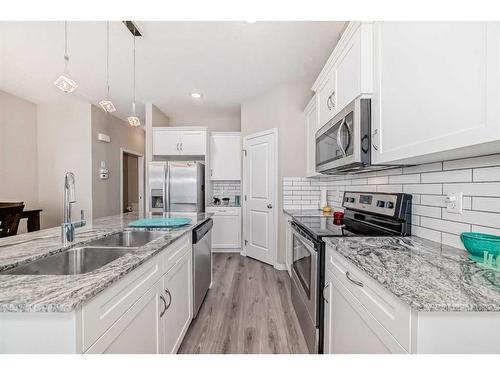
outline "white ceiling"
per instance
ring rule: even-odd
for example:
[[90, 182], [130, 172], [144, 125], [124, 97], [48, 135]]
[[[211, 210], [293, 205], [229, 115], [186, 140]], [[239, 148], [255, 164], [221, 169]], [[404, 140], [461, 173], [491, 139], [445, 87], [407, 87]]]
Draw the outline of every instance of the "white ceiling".
[[[138, 112], [143, 116], [143, 103], [152, 102], [169, 116], [185, 118], [190, 116], [218, 118], [239, 116], [240, 103], [281, 83], [304, 79], [313, 82], [337, 42], [344, 27], [345, 22], [259, 22], [252, 24], [241, 22], [160, 22], [137, 22], [143, 36], [137, 39], [137, 92]], [[63, 22], [0, 22], [0, 89], [37, 103], [55, 100], [63, 94], [51, 84], [63, 70]], [[78, 91], [72, 94], [95, 104], [105, 95], [106, 22], [68, 22], [68, 33], [70, 60], [70, 73], [79, 85]], [[124, 118], [131, 112], [132, 90], [132, 35], [120, 21], [113, 21], [110, 26], [110, 74], [111, 98], [117, 108], [119, 117]], [[203, 92], [203, 99], [197, 102], [190, 97], [192, 91]]]

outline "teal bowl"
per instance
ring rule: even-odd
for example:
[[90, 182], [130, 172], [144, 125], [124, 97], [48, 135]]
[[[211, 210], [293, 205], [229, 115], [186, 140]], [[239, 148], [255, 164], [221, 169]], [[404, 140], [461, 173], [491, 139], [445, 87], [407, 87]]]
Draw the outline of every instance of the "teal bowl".
[[500, 236], [474, 232], [465, 232], [461, 233], [460, 237], [465, 247], [470, 254], [477, 257], [484, 257], [484, 251], [486, 251], [494, 256], [500, 255]]

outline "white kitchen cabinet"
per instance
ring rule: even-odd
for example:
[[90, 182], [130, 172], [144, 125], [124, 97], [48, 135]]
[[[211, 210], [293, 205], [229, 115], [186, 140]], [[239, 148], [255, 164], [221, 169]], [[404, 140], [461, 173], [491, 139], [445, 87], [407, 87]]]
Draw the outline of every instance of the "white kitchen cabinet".
[[320, 174], [315, 171], [315, 158], [316, 148], [315, 135], [318, 128], [318, 113], [317, 108], [316, 97], [313, 97], [307, 106], [304, 112], [305, 121], [306, 143], [306, 177], [312, 177]]
[[312, 90], [316, 93], [316, 99], [318, 115], [318, 128], [324, 125], [354, 99], [363, 94], [371, 94], [373, 90], [373, 35], [371, 22], [351, 22], [346, 29], [313, 86]]
[[168, 127], [155, 127], [153, 130], [153, 155], [165, 156], [188, 155], [196, 156], [197, 155], [205, 155], [207, 150], [206, 128], [190, 128]]
[[89, 354], [99, 353], [116, 354], [151, 354], [164, 353], [164, 320], [159, 316], [163, 308], [163, 303], [161, 299], [163, 290], [161, 280], [158, 280], [149, 290], [106, 331], [89, 349], [86, 353]]
[[376, 164], [393, 163], [410, 164], [445, 160], [498, 152], [500, 136], [499, 94], [500, 80], [500, 27], [498, 23], [476, 22], [375, 22], [374, 27], [374, 91], [372, 103], [372, 162]]
[[241, 207], [207, 207], [205, 211], [214, 213], [213, 219], [212, 238], [212, 247], [215, 251], [219, 251], [241, 249]]
[[164, 352], [174, 354], [176, 353], [189, 326], [193, 315], [193, 295], [192, 272], [192, 255], [190, 251], [183, 255], [165, 275], [163, 278], [163, 289], [166, 300], [167, 307], [163, 316], [164, 324]]
[[233, 133], [215, 132], [210, 134], [210, 153], [211, 167], [210, 180], [241, 180], [241, 154], [242, 150], [241, 139], [241, 133]]

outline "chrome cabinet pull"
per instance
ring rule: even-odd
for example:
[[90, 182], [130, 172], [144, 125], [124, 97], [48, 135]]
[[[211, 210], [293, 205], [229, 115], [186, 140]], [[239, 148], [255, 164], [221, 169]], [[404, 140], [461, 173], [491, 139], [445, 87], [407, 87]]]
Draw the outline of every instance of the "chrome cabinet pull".
[[328, 109], [330, 110], [332, 109], [330, 105], [331, 95], [327, 98], [327, 101], [326, 101]]
[[273, 205], [272, 204], [268, 204], [267, 207], [268, 209], [272, 209], [273, 207]]
[[331, 110], [332, 109], [336, 106], [335, 105], [333, 97], [335, 96], [335, 91], [333, 91], [329, 98], [331, 106]]
[[169, 296], [169, 301], [168, 305], [166, 305], [165, 311], [168, 310], [168, 309], [171, 305], [172, 301], [172, 297], [170, 291], [167, 289], [169, 288], [165, 289], [165, 293]]
[[329, 303], [328, 297], [327, 299], [325, 296], [325, 291], [329, 288], [330, 284], [327, 284], [323, 289], [322, 294], [323, 298], [325, 301], [325, 302]]
[[378, 146], [376, 146], [374, 141], [375, 137], [378, 133], [378, 129], [375, 129], [372, 133], [372, 138], [371, 143], [373, 148], [377, 151], [378, 151]]
[[364, 286], [362, 282], [355, 280], [351, 277], [351, 275], [349, 271], [347, 271], [346, 274], [345, 273], [347, 279], [351, 282], [358, 286], [362, 287]]
[[163, 295], [160, 295], [160, 299], [162, 300], [164, 307], [162, 312], [160, 312], [160, 318], [162, 318], [166, 311], [168, 307], [167, 308], [165, 297], [164, 299]]
[[180, 143], [180, 151], [183, 151], [183, 143]]

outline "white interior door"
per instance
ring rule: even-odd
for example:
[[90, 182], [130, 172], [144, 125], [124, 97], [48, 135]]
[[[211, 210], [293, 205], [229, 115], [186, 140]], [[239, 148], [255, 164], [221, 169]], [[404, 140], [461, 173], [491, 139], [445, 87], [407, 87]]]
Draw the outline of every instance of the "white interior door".
[[260, 133], [245, 137], [244, 144], [246, 155], [244, 162], [244, 237], [244, 245], [246, 255], [266, 263], [273, 265], [275, 257], [277, 228], [276, 215], [277, 157], [277, 132], [273, 130]]

